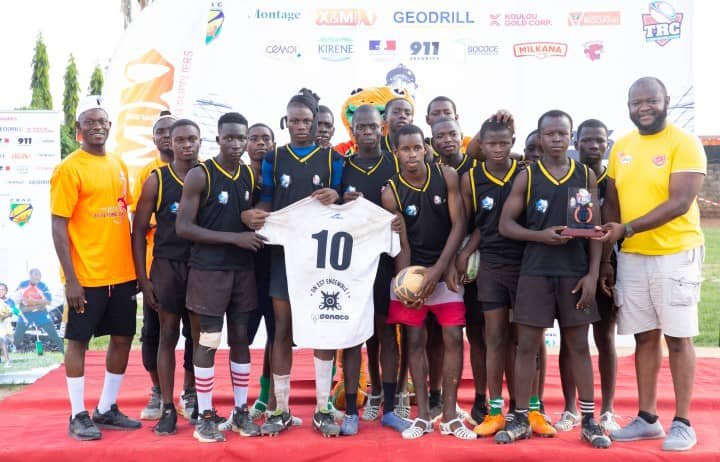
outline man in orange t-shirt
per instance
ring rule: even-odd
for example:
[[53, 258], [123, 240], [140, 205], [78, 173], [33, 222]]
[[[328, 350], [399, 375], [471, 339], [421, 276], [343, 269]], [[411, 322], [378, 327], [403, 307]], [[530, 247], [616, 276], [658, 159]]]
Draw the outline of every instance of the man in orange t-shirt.
[[[115, 400], [124, 376], [135, 328], [137, 286], [131, 247], [130, 226], [127, 207], [133, 201], [128, 189], [128, 170], [120, 157], [105, 153], [105, 145], [111, 125], [106, 111], [101, 108], [98, 100], [94, 99], [79, 107], [76, 128], [82, 136], [81, 148], [72, 153], [56, 167], [51, 179], [52, 232], [56, 250], [63, 272], [68, 309], [68, 318], [65, 335], [68, 341], [65, 356], [66, 377], [72, 411], [68, 432], [71, 437], [80, 440], [94, 440], [102, 437], [98, 427], [127, 430], [141, 428], [141, 422], [130, 419], [119, 411]], [[107, 353], [105, 380], [99, 402], [91, 419], [84, 405], [84, 356], [91, 336], [111, 335]]]

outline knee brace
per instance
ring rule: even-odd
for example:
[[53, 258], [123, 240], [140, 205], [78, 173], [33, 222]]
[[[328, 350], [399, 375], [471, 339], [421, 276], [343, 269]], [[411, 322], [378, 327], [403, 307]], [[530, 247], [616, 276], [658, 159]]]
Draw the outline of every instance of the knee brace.
[[205, 332], [201, 331], [199, 338], [199, 345], [205, 347], [209, 349], [216, 350], [220, 346], [222, 333], [220, 332]]

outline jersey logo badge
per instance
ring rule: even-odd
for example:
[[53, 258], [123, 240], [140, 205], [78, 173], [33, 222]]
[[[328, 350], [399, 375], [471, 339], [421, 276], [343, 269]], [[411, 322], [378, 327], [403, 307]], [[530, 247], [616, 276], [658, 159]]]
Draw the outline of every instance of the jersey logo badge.
[[313, 185], [318, 186], [322, 185], [321, 184], [321, 181], [319, 175], [318, 176], [317, 174], [312, 177], [312, 181]]
[[245, 201], [249, 201], [250, 196], [249, 191], [245, 191], [245, 196], [244, 194]]
[[341, 305], [339, 301], [339, 292], [327, 292], [321, 291], [322, 299], [319, 306], [319, 309], [324, 310], [332, 310], [337, 311], [341, 310]]
[[179, 203], [177, 202], [172, 202], [174, 203], [170, 204], [169, 209], [170, 213], [175, 214], [177, 214], [179, 206]]
[[538, 199], [535, 204], [535, 207], [537, 211], [544, 214], [547, 211], [548, 207], [548, 201], [544, 199]]
[[485, 196], [481, 202], [482, 208], [486, 210], [492, 210], [494, 205], [494, 199], [489, 196]]
[[416, 216], [418, 213], [418, 209], [416, 205], [408, 205], [405, 209], [405, 214], [409, 216]]
[[338, 212], [329, 217], [332, 219], [338, 219], [342, 220], [343, 218], [342, 213]]
[[618, 156], [619, 162], [624, 165], [625, 165], [629, 164], [632, 160], [632, 156], [628, 155], [630, 154], [623, 153], [619, 153]]
[[666, 156], [664, 155], [659, 155], [654, 157], [653, 157], [652, 161], [655, 166], [660, 167], [664, 166], [666, 163]]
[[291, 179], [289, 175], [285, 174], [284, 174], [280, 176], [280, 185], [281, 187], [286, 189], [290, 186], [291, 182]]
[[433, 200], [434, 204], [439, 205], [443, 203], [443, 199], [440, 196], [436, 195], [434, 197], [433, 195]]
[[348, 192], [352, 193], [356, 192], [356, 188], [352, 185], [350, 185], [346, 188], [346, 192]]
[[229, 196], [227, 191], [221, 191], [219, 195], [218, 196], [218, 202], [223, 205], [227, 204], [229, 199]]

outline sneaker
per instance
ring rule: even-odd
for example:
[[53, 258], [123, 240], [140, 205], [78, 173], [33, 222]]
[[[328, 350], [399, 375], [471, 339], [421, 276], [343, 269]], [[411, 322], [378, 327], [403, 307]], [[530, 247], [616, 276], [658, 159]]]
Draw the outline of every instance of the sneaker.
[[347, 436], [353, 436], [358, 433], [359, 423], [359, 415], [350, 415], [346, 414], [343, 419], [342, 423], [340, 427], [340, 434]]
[[97, 440], [101, 439], [102, 435], [100, 431], [90, 418], [88, 411], [82, 411], [74, 417], [69, 418], [68, 435], [73, 438], [80, 441], [84, 441]]
[[688, 451], [697, 444], [697, 438], [693, 428], [684, 424], [684, 423], [677, 421], [673, 421], [667, 437], [664, 441], [662, 446], [662, 450], [667, 451]]
[[191, 417], [196, 410], [197, 404], [197, 395], [195, 389], [185, 390], [185, 392], [179, 398], [177, 408], [180, 415], [189, 420], [191, 419]]
[[483, 437], [487, 437], [492, 436], [506, 427], [506, 423], [505, 418], [501, 413], [496, 415], [486, 415], [482, 423], [476, 426], [473, 430], [478, 436]]
[[173, 435], [176, 433], [177, 419], [177, 413], [175, 408], [168, 409], [163, 409], [163, 414], [159, 421], [153, 428], [154, 433], [159, 436]]
[[481, 424], [485, 419], [488, 414], [488, 410], [486, 405], [478, 405], [475, 402], [472, 407], [469, 415], [466, 420], [474, 426]]
[[583, 423], [581, 431], [581, 440], [589, 442], [594, 448], [608, 449], [611, 445], [611, 440], [604, 432], [600, 425], [598, 425], [594, 419], [592, 417]]
[[134, 420], [120, 412], [117, 404], [112, 404], [110, 410], [104, 413], [99, 413], [98, 409], [95, 409], [92, 419], [95, 424], [100, 428], [120, 430], [135, 430], [141, 428], [142, 425], [140, 421]]
[[204, 411], [202, 415], [199, 418], [198, 424], [195, 428], [192, 436], [202, 443], [225, 442], [225, 437], [218, 428], [217, 420], [217, 415], [214, 409]]
[[344, 412], [337, 409], [332, 402], [328, 401], [327, 409], [328, 411], [333, 417], [336, 421], [339, 420], [343, 419], [345, 414]]
[[579, 425], [580, 425], [581, 421], [579, 414], [576, 414], [569, 411], [563, 411], [560, 419], [555, 423], [555, 427], [557, 431], [562, 432], [568, 432]]
[[531, 438], [533, 432], [529, 422], [528, 416], [524, 414], [515, 413], [511, 422], [507, 423], [505, 429], [501, 430], [495, 434], [494, 441], [498, 444], [509, 444], [519, 440]]
[[620, 425], [616, 422], [615, 415], [611, 412], [606, 412], [601, 415], [600, 420], [600, 426], [606, 434], [610, 434], [611, 432], [616, 431], [621, 429]]
[[240, 436], [249, 437], [261, 436], [260, 427], [251, 420], [248, 408], [245, 403], [241, 408], [234, 407], [231, 418], [228, 419], [231, 423], [231, 430], [240, 434]]
[[252, 407], [250, 408], [249, 413], [250, 418], [254, 421], [260, 419], [267, 410], [267, 403], [257, 399], [254, 403]]
[[412, 425], [411, 421], [410, 421], [399, 416], [393, 412], [389, 413], [382, 414], [381, 423], [382, 426], [391, 428], [399, 432], [402, 432], [407, 429]]
[[336, 422], [332, 414], [328, 411], [316, 411], [313, 417], [313, 427], [321, 433], [325, 437], [338, 436], [340, 432], [340, 426]]
[[650, 424], [640, 417], [636, 417], [626, 426], [618, 430], [611, 432], [610, 438], [615, 441], [625, 442], [648, 439], [659, 439], [665, 437], [665, 433], [658, 419], [654, 424]]
[[161, 392], [159, 387], [153, 386], [150, 394], [150, 398], [146, 407], [142, 410], [140, 415], [140, 419], [145, 420], [159, 420], [162, 415], [162, 409]]
[[362, 413], [362, 420], [369, 421], [373, 421], [377, 419], [380, 415], [380, 408], [383, 402], [383, 397], [382, 393], [378, 395], [369, 394]]
[[288, 411], [284, 412], [279, 409], [268, 415], [265, 422], [261, 427], [261, 435], [275, 436], [281, 432], [288, 429], [292, 425], [294, 424], [292, 414]]
[[548, 420], [545, 415], [536, 410], [534, 410], [529, 412], [528, 417], [532, 431], [535, 434], [542, 437], [554, 437], [557, 433], [557, 431]]

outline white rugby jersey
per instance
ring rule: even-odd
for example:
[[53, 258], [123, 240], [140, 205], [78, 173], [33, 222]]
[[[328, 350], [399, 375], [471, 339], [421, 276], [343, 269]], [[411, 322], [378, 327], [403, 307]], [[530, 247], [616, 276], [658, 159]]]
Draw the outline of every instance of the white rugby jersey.
[[292, 309], [293, 339], [298, 346], [319, 349], [333, 349], [353, 347], [362, 343], [372, 336], [374, 315], [373, 287], [381, 252], [395, 257], [400, 251], [399, 235], [391, 231], [392, 214], [362, 197], [345, 204], [324, 206], [316, 199], [308, 197], [268, 215], [264, 227], [257, 232], [266, 237], [270, 245], [282, 245], [284, 249], [289, 297]]

